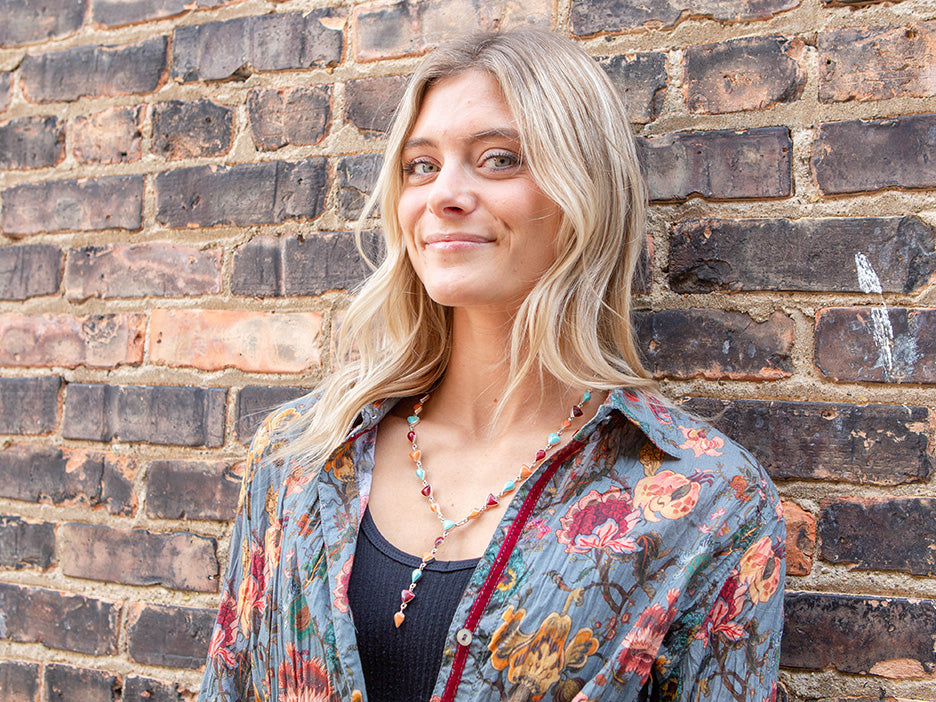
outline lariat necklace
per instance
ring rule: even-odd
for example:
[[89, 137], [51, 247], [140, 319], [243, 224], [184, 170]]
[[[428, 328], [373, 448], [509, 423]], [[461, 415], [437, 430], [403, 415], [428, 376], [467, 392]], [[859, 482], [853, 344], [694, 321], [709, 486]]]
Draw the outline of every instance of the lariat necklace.
[[431, 562], [449, 534], [454, 530], [466, 525], [490, 509], [498, 505], [503, 497], [513, 492], [525, 482], [535, 471], [538, 466], [560, 442], [562, 433], [571, 426], [574, 420], [583, 414], [583, 406], [591, 399], [591, 392], [585, 391], [580, 402], [572, 407], [570, 414], [562, 423], [561, 427], [548, 435], [545, 446], [536, 451], [533, 461], [522, 465], [518, 474], [514, 479], [507, 481], [498, 493], [489, 493], [484, 504], [471, 510], [468, 515], [457, 521], [445, 518], [438, 502], [436, 501], [421, 460], [421, 451], [418, 446], [415, 428], [420, 420], [419, 415], [431, 394], [426, 394], [415, 403], [411, 415], [406, 418], [408, 426], [407, 438], [413, 448], [409, 455], [415, 465], [416, 476], [422, 483], [421, 493], [427, 499], [430, 510], [434, 513], [441, 523], [441, 534], [434, 541], [432, 548], [422, 555], [420, 565], [411, 572], [411, 583], [407, 589], [402, 590], [400, 608], [394, 615], [394, 624], [399, 629], [405, 618], [404, 611], [415, 596], [415, 588], [422, 576], [427, 565]]

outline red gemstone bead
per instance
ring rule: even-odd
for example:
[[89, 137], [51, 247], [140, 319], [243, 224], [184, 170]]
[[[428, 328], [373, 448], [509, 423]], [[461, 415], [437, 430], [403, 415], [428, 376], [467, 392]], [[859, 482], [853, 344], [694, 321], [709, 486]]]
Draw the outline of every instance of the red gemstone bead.
[[579, 407], [577, 406], [573, 406], [572, 411], [573, 416], [578, 417], [579, 417], [583, 414], [583, 410]]
[[444, 538], [440, 536], [436, 538], [434, 542], [434, 546], [439, 547], [444, 542]]
[[413, 592], [409, 590], [402, 590], [401, 595], [402, 602], [407, 603], [411, 601], [415, 596]]
[[498, 504], [498, 500], [497, 499], [493, 494], [489, 494], [486, 502], [487, 506], [492, 507]]
[[430, 485], [426, 485], [426, 486], [422, 488], [421, 492], [424, 496], [428, 497], [430, 495], [431, 491], [431, 487]]
[[415, 438], [415, 432], [411, 430], [407, 433], [407, 437], [410, 442], [412, 442]]
[[545, 458], [546, 454], [545, 450], [541, 449], [537, 451], [535, 458], [537, 461], [541, 460]]

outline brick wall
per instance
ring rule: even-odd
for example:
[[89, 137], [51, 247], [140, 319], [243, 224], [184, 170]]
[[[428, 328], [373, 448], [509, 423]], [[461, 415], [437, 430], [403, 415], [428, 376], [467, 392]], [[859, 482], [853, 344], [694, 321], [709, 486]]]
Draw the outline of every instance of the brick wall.
[[364, 269], [348, 232], [376, 171], [391, 108], [420, 53], [454, 28], [531, 23], [555, 27], [579, 40], [627, 93], [654, 201], [637, 323], [649, 364], [673, 396], [684, 397], [757, 454], [778, 482], [788, 513], [790, 570], [782, 675], [789, 699], [936, 699], [936, 480], [933, 475], [933, 431], [936, 402], [936, 23], [932, 3], [799, 0], [442, 0], [374, 4], [333, 0], [0, 0], [0, 699], [16, 701], [190, 700], [200, 678], [246, 445], [263, 412], [314, 383], [328, 365], [334, 325]]

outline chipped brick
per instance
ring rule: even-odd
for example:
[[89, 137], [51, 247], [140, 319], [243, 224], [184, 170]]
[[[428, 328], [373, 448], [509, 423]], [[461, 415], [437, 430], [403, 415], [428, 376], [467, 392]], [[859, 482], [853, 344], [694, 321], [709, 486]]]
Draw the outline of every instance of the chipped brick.
[[315, 145], [325, 137], [330, 119], [332, 86], [320, 86], [301, 86], [283, 89], [265, 88], [251, 90], [248, 95], [247, 109], [253, 140], [258, 149], [274, 150], [287, 145]]
[[393, 114], [403, 95], [409, 76], [404, 75], [386, 76], [362, 78], [347, 81], [345, 85], [345, 96], [344, 119], [352, 124], [366, 136], [373, 137], [384, 136], [391, 126]]
[[55, 539], [54, 524], [47, 522], [36, 523], [24, 521], [16, 516], [0, 516], [0, 567], [19, 569], [28, 567], [47, 568], [52, 564], [55, 547]]
[[[336, 168], [336, 176], [338, 187], [338, 210], [340, 215], [348, 219], [357, 219], [360, 215], [367, 198], [375, 185], [382, 162], [382, 154], [358, 154], [339, 158]], [[371, 215], [378, 216], [379, 208], [375, 208]]]
[[44, 117], [35, 116], [19, 118], [0, 124], [0, 169], [28, 169], [55, 166], [63, 160], [65, 148], [65, 126], [58, 118], [50, 116]]
[[147, 470], [147, 491], [146, 512], [148, 517], [166, 519], [228, 520], [233, 518], [242, 477], [235, 473], [231, 465], [223, 461], [209, 462], [174, 460], [152, 461]]
[[39, 702], [39, 664], [16, 661], [5, 660], [0, 662], [0, 698], [8, 702]]
[[598, 59], [600, 65], [604, 69], [620, 92], [624, 96], [628, 118], [632, 123], [645, 124], [650, 122], [660, 115], [667, 87], [666, 54], [654, 52], [652, 53], [640, 53], [630, 56], [623, 55], [606, 57]]
[[97, 315], [85, 317], [64, 314], [49, 314], [35, 315], [8, 313], [0, 315], [0, 364], [11, 366], [59, 366], [71, 368], [79, 366], [110, 368], [125, 364], [137, 364], [142, 363], [146, 321], [144, 314]]
[[24, 300], [32, 297], [56, 294], [58, 291], [62, 276], [62, 253], [57, 246], [45, 244], [31, 244], [25, 245], [0, 247], [0, 300]]
[[12, 76], [12, 72], [8, 72], [0, 71], [0, 112], [5, 111], [9, 106], [11, 98]]
[[185, 689], [178, 683], [170, 683], [129, 674], [124, 680], [121, 702], [189, 702], [197, 696], [194, 692]]
[[58, 393], [63, 380], [58, 376], [43, 376], [39, 377], [0, 378], [0, 434], [47, 434], [54, 430], [58, 421]]
[[108, 442], [116, 439], [127, 442], [141, 441], [156, 444], [217, 447], [224, 443], [226, 390], [221, 388], [154, 386], [130, 386], [94, 385], [73, 383], [68, 386], [62, 432], [65, 438]]
[[816, 543], [817, 527], [815, 518], [792, 501], [783, 501], [783, 515], [786, 526], [786, 555], [787, 575], [798, 576], [808, 575], [811, 569]]
[[264, 419], [280, 405], [309, 393], [308, 389], [293, 387], [255, 386], [246, 386], [238, 392], [235, 408], [235, 430], [237, 440], [245, 444], [251, 441], [255, 432]]
[[205, 166], [170, 171], [158, 174], [155, 179], [157, 216], [158, 221], [171, 227], [203, 227], [224, 224], [241, 225], [282, 222], [289, 219], [314, 219], [322, 213], [329, 182], [326, 161], [323, 157], [296, 162], [277, 161], [241, 164], [233, 166]]
[[198, 669], [203, 665], [207, 654], [209, 641], [216, 616], [215, 610], [152, 605], [132, 604], [130, 610], [128, 629], [128, 643], [130, 659], [140, 663], [175, 668]]
[[89, 115], [76, 117], [73, 124], [72, 133], [73, 145], [72, 150], [76, 160], [82, 163], [123, 163], [139, 160], [141, 156], [142, 130], [145, 107], [141, 105], [124, 107], [115, 107]]
[[216, 8], [242, 1], [240, 0], [95, 0], [92, 11], [93, 22], [98, 26], [115, 27], [174, 16], [189, 12], [194, 9]]
[[171, 101], [155, 104], [153, 111], [153, 152], [171, 160], [222, 155], [229, 151], [232, 143], [233, 111], [229, 108], [206, 99], [202, 99], [189, 102]]
[[88, 0], [0, 0], [0, 47], [8, 47], [60, 38], [76, 33], [81, 27], [84, 21]]
[[45, 669], [45, 699], [49, 702], [70, 702], [77, 700], [84, 702], [118, 702], [120, 698], [120, 678], [116, 675], [100, 670], [76, 667], [58, 664], [48, 664]]

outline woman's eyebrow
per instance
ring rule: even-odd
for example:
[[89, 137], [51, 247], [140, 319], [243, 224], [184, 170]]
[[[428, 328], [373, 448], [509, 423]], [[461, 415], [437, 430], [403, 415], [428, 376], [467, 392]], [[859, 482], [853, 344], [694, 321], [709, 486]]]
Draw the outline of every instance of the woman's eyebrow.
[[[505, 139], [519, 142], [520, 138], [519, 132], [512, 128], [507, 127], [503, 128], [497, 128], [487, 129], [467, 135], [462, 140], [469, 143], [494, 139]], [[413, 137], [404, 142], [402, 150], [435, 145], [435, 141], [427, 137]]]

